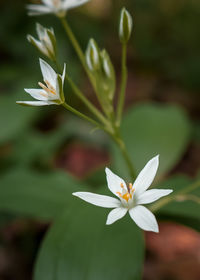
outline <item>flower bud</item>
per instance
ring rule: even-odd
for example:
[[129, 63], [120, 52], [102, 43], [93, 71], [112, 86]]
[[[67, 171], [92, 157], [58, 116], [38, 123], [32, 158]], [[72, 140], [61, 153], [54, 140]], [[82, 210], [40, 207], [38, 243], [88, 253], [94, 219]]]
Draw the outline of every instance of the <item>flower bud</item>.
[[99, 69], [100, 67], [100, 60], [99, 49], [97, 45], [97, 44], [94, 39], [90, 39], [86, 52], [86, 62], [88, 67], [91, 71], [95, 71]]
[[103, 80], [104, 87], [107, 92], [109, 100], [112, 100], [114, 95], [116, 83], [115, 77], [115, 73], [114, 68], [110, 59], [110, 57], [106, 50], [105, 49], [101, 51], [101, 53], [102, 67], [104, 79]]
[[36, 40], [33, 36], [29, 35], [27, 37], [28, 41], [33, 45], [45, 56], [54, 61], [56, 58], [56, 40], [54, 32], [52, 28], [50, 29], [45, 28], [41, 25], [38, 22], [36, 25], [36, 30], [39, 40]]
[[124, 8], [121, 11], [119, 27], [119, 37], [122, 44], [126, 44], [128, 41], [131, 35], [133, 23], [132, 18], [129, 12]]

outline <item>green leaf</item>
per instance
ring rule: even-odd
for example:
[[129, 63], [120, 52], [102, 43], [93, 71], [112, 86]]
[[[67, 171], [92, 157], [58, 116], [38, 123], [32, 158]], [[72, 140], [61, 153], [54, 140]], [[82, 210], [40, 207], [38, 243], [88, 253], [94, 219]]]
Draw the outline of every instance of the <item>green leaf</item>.
[[0, 137], [0, 144], [4, 143], [4, 142], [8, 141], [17, 136], [27, 128], [31, 123], [33, 119], [33, 116], [36, 116], [38, 111], [28, 108], [20, 107], [20, 106], [16, 104], [15, 96], [11, 95], [13, 96], [7, 97], [1, 97], [0, 102], [0, 132], [1, 130]]
[[78, 280], [76, 279], [85, 280], [120, 280], [124, 279], [129, 280], [137, 280], [141, 279], [142, 266], [144, 255], [144, 247], [143, 236], [141, 232], [128, 216], [110, 226], [105, 226], [106, 216], [106, 210], [101, 208], [95, 207], [76, 200], [75, 199], [69, 210], [58, 220], [57, 220], [48, 233], [42, 245], [36, 265], [34, 280]]
[[64, 143], [72, 137], [73, 133], [68, 129], [68, 125], [63, 125], [59, 127], [55, 131], [47, 133], [41, 133], [37, 131], [31, 130], [22, 134], [20, 138], [15, 143], [15, 148], [12, 154], [13, 159], [18, 162], [18, 166], [20, 165], [26, 167], [35, 161], [39, 161], [41, 165], [41, 163], [51, 163], [52, 158], [62, 145]]
[[[125, 116], [122, 125], [122, 134], [129, 154], [137, 172], [139, 172], [150, 159], [155, 155], [160, 154], [160, 163], [158, 173], [160, 176], [165, 174], [177, 164], [184, 152], [188, 144], [190, 133], [190, 124], [183, 110], [173, 105], [162, 105], [154, 103], [149, 104], [140, 104], [131, 109]], [[122, 159], [121, 155], [116, 146], [113, 150], [113, 161], [121, 176], [128, 176], [127, 166]]]
[[80, 183], [65, 173], [59, 172], [50, 173], [44, 174], [39, 173], [28, 170], [20, 170], [14, 170], [5, 175], [1, 180], [0, 189], [0, 211], [16, 214], [20, 214], [26, 216], [30, 216], [35, 218], [44, 219], [48, 220], [53, 219], [58, 215], [67, 207], [69, 203], [72, 198], [72, 193], [75, 189], [79, 189]]

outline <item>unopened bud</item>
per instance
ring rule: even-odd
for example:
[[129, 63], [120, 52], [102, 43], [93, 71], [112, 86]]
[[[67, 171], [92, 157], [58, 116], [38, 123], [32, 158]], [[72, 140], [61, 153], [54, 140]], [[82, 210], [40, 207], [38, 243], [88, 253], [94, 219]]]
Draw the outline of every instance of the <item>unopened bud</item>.
[[100, 67], [100, 62], [99, 49], [97, 45], [97, 44], [94, 39], [90, 39], [86, 52], [86, 62], [88, 67], [91, 71], [95, 71], [99, 69]]
[[126, 44], [128, 41], [131, 35], [133, 23], [132, 18], [129, 12], [124, 8], [121, 11], [119, 27], [119, 36], [121, 43]]
[[109, 99], [112, 100], [114, 95], [116, 83], [115, 77], [115, 73], [114, 68], [109, 55], [105, 49], [101, 51], [102, 67], [102, 68], [104, 76], [103, 82], [106, 88], [105, 87], [105, 91], [107, 91]]

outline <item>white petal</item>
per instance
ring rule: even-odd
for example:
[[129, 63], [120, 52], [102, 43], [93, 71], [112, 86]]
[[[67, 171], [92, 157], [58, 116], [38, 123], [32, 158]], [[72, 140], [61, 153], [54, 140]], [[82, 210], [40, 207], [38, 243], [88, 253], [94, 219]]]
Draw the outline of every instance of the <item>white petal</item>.
[[50, 8], [43, 5], [41, 5], [29, 4], [28, 6], [27, 4], [27, 9], [29, 10], [28, 14], [31, 15], [40, 15], [50, 13], [52, 12], [51, 9], [48, 9]]
[[138, 226], [142, 229], [148, 231], [159, 232], [158, 225], [155, 217], [152, 212], [149, 211], [146, 207], [139, 205], [129, 210], [129, 213], [131, 217]]
[[66, 0], [63, 5], [63, 9], [64, 9], [68, 10], [82, 5], [88, 2], [90, 0], [79, 0], [77, 1], [73, 0], [69, 1], [71, 0]]
[[28, 106], [43, 106], [56, 104], [54, 102], [44, 101], [17, 101], [16, 103], [21, 105]]
[[30, 35], [27, 35], [27, 37], [28, 41], [36, 47], [40, 52], [46, 56], [48, 56], [48, 52], [45, 46], [41, 43], [42, 42], [36, 39]]
[[[62, 91], [62, 86], [60, 89], [60, 83], [58, 82], [62, 80], [62, 77], [58, 74], [57, 73], [56, 86], [56, 98], [57, 100], [61, 100], [61, 96], [63, 89]], [[55, 100], [55, 95], [54, 98]]]
[[137, 199], [137, 204], [146, 204], [151, 203], [161, 198], [161, 197], [169, 195], [169, 194], [174, 191], [170, 189], [150, 189], [152, 190], [148, 190], [141, 194]]
[[41, 40], [46, 36], [46, 32], [45, 29], [41, 24], [37, 23], [36, 24], [36, 31], [39, 38], [39, 40]]
[[48, 100], [48, 96], [46, 92], [42, 89], [23, 89], [28, 93], [34, 98], [41, 101], [41, 100], [44, 101], [44, 100], [46, 101]]
[[42, 72], [44, 82], [46, 79], [55, 89], [56, 87], [56, 81], [57, 75], [56, 73], [50, 65], [43, 60], [41, 59], [39, 59], [40, 63], [41, 70]]
[[109, 225], [122, 218], [125, 216], [128, 210], [127, 208], [121, 207], [120, 208], [116, 208], [111, 211], [108, 215], [107, 219], [106, 224]]
[[121, 192], [122, 189], [121, 186], [122, 183], [125, 188], [126, 186], [126, 184], [123, 179], [118, 176], [112, 172], [109, 168], [106, 168], [105, 170], [106, 174], [108, 187], [113, 194], [117, 195], [117, 192]]
[[64, 85], [65, 78], [66, 74], [66, 63], [64, 63], [64, 67], [62, 77], [62, 84]]
[[119, 200], [115, 198], [108, 196], [96, 194], [88, 192], [75, 192], [77, 193], [73, 193], [73, 195], [78, 197], [82, 199], [87, 202], [88, 202], [97, 206], [108, 208], [112, 208], [119, 207], [121, 204]]
[[138, 196], [147, 190], [153, 181], [157, 171], [159, 163], [159, 156], [156, 156], [149, 161], [142, 170], [137, 177], [133, 185], [133, 186], [135, 189], [135, 195]]
[[53, 7], [53, 1], [51, 0], [42, 0], [42, 2], [46, 5], [50, 7]]
[[47, 50], [41, 42], [37, 40], [33, 37], [30, 35], [27, 36], [28, 41], [36, 47], [43, 55], [48, 56], [48, 52]]

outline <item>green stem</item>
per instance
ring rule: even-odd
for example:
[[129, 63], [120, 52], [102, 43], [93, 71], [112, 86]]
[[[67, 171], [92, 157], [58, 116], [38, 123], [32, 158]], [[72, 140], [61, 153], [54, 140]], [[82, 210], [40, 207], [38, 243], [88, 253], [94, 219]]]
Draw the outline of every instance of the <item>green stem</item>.
[[134, 180], [136, 177], [136, 173], [130, 157], [126, 148], [124, 141], [123, 141], [119, 131], [117, 127], [116, 129], [115, 125], [113, 128], [114, 132], [111, 134], [110, 132], [109, 134], [117, 145], [120, 150], [121, 153], [124, 159], [129, 170], [129, 174], [130, 174], [132, 180]]
[[[113, 116], [109, 117], [108, 121], [99, 111], [97, 112], [95, 106], [93, 109], [93, 105], [88, 103], [88, 101], [72, 81], [68, 80], [70, 83], [74, 91], [88, 107], [105, 125], [105, 127], [100, 127], [105, 131], [111, 136], [118, 146], [122, 154], [129, 169], [130, 174], [132, 178], [136, 178], [135, 173], [131, 160], [127, 151], [124, 143], [120, 136], [116, 127], [114, 123]], [[95, 82], [92, 75], [88, 69], [86, 63], [84, 54], [81, 48], [70, 27], [67, 22], [66, 18], [62, 17], [60, 19], [67, 34], [86, 72], [95, 91], [96, 91], [96, 87]], [[121, 118], [123, 110], [125, 96], [125, 92], [127, 80], [126, 56], [127, 49], [124, 43], [122, 50], [122, 78], [120, 94], [118, 108], [118, 127], [120, 126]], [[84, 118], [89, 118], [84, 115]], [[97, 123], [90, 119], [90, 121]], [[95, 124], [99, 126], [99, 124]]]
[[76, 52], [89, 78], [95, 90], [95, 86], [94, 81], [92, 75], [88, 69], [85, 60], [85, 56], [79, 44], [70, 27], [65, 17], [60, 17], [60, 19], [65, 30]]
[[194, 183], [186, 187], [181, 191], [180, 192], [179, 194], [186, 194], [191, 192], [195, 190], [199, 187], [200, 187], [200, 180], [199, 180]]
[[200, 204], [200, 197], [198, 197], [195, 195], [189, 194], [185, 194], [187, 195], [177, 195], [176, 200], [178, 202], [187, 200], [195, 202], [199, 204]]
[[154, 212], [158, 211], [159, 209], [171, 202], [177, 199], [178, 196], [183, 195], [184, 195], [191, 192], [200, 187], [200, 180], [184, 188], [179, 192], [171, 195], [160, 200], [152, 205], [150, 208], [151, 211]]
[[126, 62], [127, 52], [127, 46], [128, 45], [124, 44], [122, 46], [122, 57], [121, 68], [122, 74], [121, 85], [119, 94], [119, 98], [117, 108], [117, 118], [116, 122], [118, 127], [120, 126], [123, 110], [125, 98], [125, 94], [127, 82], [127, 75], [128, 77], [127, 70]]
[[104, 129], [99, 123], [87, 116], [81, 113], [66, 103], [61, 104], [64, 106], [62, 107], [64, 107], [71, 112], [76, 115], [83, 119], [88, 121], [93, 124], [99, 128]]
[[66, 78], [75, 94], [77, 95], [88, 108], [103, 124], [108, 125], [108, 121], [107, 120], [99, 110], [94, 106], [93, 105], [84, 95], [76, 85], [69, 77], [69, 76], [66, 75]]
[[[69, 83], [71, 87], [74, 92], [82, 101], [88, 108], [100, 121], [106, 125], [108, 125], [108, 121], [107, 120], [99, 110], [88, 100], [76, 85], [68, 75], [66, 73], [65, 78]], [[57, 60], [54, 60], [54, 62], [59, 72], [62, 73], [62, 69]]]
[[135, 170], [134, 169], [130, 158], [128, 153], [126, 149], [126, 147], [122, 139], [118, 139], [116, 143], [117, 143], [120, 150], [128, 167], [129, 168], [129, 172], [132, 180], [135, 180], [136, 176]]

